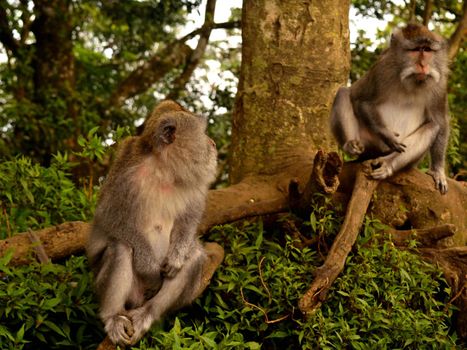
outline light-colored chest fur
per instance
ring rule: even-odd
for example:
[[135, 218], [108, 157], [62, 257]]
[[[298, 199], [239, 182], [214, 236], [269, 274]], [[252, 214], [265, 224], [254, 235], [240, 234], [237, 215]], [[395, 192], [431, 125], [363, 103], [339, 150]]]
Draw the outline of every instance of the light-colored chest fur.
[[421, 126], [426, 121], [425, 110], [425, 104], [419, 99], [415, 97], [400, 96], [395, 97], [377, 107], [385, 125], [390, 130], [399, 134], [399, 138], [402, 139], [411, 134]]
[[176, 217], [186, 210], [192, 198], [197, 195], [196, 190], [191, 190], [174, 185], [172, 174], [166, 173], [154, 164], [154, 160], [149, 158], [136, 169], [133, 176], [138, 199], [140, 203], [140, 211], [138, 215], [139, 225], [140, 229], [146, 237], [150, 244], [156, 256], [161, 258], [165, 257], [169, 248], [171, 234]]

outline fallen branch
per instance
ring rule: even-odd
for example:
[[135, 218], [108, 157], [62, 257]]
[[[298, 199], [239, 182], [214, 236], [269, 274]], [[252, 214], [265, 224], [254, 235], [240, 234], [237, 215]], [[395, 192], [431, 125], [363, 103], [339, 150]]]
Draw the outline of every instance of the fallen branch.
[[54, 226], [45, 229], [17, 234], [10, 238], [4, 240], [0, 240], [0, 256], [4, 255], [7, 250], [12, 249], [14, 252], [10, 264], [14, 266], [31, 263], [31, 257], [35, 256], [36, 247], [42, 247], [46, 257], [55, 260], [61, 259], [76, 254], [81, 254], [84, 250], [84, 245], [87, 238], [90, 225], [84, 222], [76, 221], [74, 222], [69, 222]]
[[379, 181], [368, 178], [366, 175], [372, 167], [368, 162], [364, 162], [358, 169], [352, 197], [348, 205], [344, 222], [333, 244], [323, 265], [316, 270], [315, 277], [310, 287], [299, 302], [299, 307], [303, 314], [309, 315], [316, 311], [324, 300], [332, 284], [344, 267], [345, 261], [355, 242], [374, 191], [378, 185]]
[[392, 242], [397, 246], [406, 246], [410, 240], [415, 240], [419, 242], [422, 246], [427, 247], [431, 247], [435, 246], [441, 240], [445, 238], [454, 236], [456, 229], [455, 225], [449, 224], [442, 225], [425, 229], [399, 230], [393, 229], [389, 229], [389, 233], [391, 237]]
[[[447, 195], [441, 195], [434, 187], [432, 177], [412, 169], [381, 183], [376, 190], [378, 200], [373, 202], [368, 213], [390, 227], [398, 227], [405, 226], [417, 229], [424, 229], [443, 224], [454, 224], [457, 229], [452, 239], [455, 245], [464, 245], [467, 240], [467, 217], [465, 213], [467, 206], [467, 186], [463, 183], [448, 179], [449, 189]], [[308, 217], [311, 210], [310, 203], [306, 204], [300, 193], [300, 188], [304, 193], [310, 179], [311, 164], [298, 164], [294, 171], [267, 177], [252, 177], [230, 187], [209, 191], [205, 212], [198, 230], [200, 234], [204, 234], [213, 226], [232, 222], [248, 217], [286, 212], [290, 209], [288, 189], [292, 187], [298, 197], [299, 206], [308, 210]], [[69, 222], [34, 232], [42, 243], [48, 257], [53, 261], [75, 254], [82, 254], [90, 225], [84, 222]], [[32, 251], [31, 242], [26, 232], [0, 241], [0, 257], [9, 249], [15, 249], [11, 265], [29, 264]], [[346, 207], [355, 182], [356, 164], [345, 164], [338, 179], [331, 180], [340, 182], [339, 189], [330, 197], [333, 207]]]

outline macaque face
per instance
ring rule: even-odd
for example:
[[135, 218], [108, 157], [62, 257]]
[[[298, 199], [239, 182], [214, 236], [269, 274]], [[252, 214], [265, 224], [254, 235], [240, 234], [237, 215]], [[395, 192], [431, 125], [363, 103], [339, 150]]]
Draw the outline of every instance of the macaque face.
[[400, 74], [400, 78], [402, 83], [409, 86], [425, 86], [435, 84], [439, 82], [443, 73], [439, 67], [444, 66], [445, 56], [445, 47], [443, 39], [432, 33], [423, 27], [409, 27], [406, 30], [397, 32], [393, 37], [391, 45], [394, 45], [394, 51], [399, 56], [399, 60], [402, 67]]

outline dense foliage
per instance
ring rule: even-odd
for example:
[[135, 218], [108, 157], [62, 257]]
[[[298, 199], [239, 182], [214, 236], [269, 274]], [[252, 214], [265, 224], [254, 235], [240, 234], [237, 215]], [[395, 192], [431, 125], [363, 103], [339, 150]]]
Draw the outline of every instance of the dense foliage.
[[[323, 262], [315, 247], [296, 248], [292, 239], [277, 229], [264, 229], [261, 223], [216, 227], [208, 239], [220, 242], [226, 249], [225, 261], [216, 273], [208, 289], [194, 305], [166, 318], [162, 323], [154, 327], [134, 349], [277, 349], [342, 349], [406, 348], [411, 349], [454, 349], [456, 339], [449, 329], [451, 311], [445, 306], [449, 298], [449, 290], [435, 267], [424, 262], [414, 252], [398, 250], [390, 241], [382, 242], [382, 226], [368, 219], [354, 253], [348, 259], [344, 273], [334, 284], [327, 301], [317, 313], [305, 321], [296, 309], [297, 302], [311, 281], [313, 270]], [[19, 268], [9, 268], [7, 256], [0, 260], [0, 271], [3, 277], [0, 282], [0, 341], [3, 349], [33, 349], [94, 348], [104, 336], [102, 327], [97, 321], [97, 305], [92, 296], [89, 273], [84, 257], [73, 257], [64, 264], [33, 265]], [[333, 236], [339, 224], [332, 212], [322, 209], [315, 212], [315, 230], [309, 228], [316, 235], [320, 227], [334, 227], [329, 236]]]

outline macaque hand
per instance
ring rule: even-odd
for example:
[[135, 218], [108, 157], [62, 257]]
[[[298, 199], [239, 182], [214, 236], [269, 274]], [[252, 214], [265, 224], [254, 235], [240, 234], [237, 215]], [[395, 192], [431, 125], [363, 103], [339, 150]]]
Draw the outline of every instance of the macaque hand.
[[373, 169], [370, 175], [373, 179], [382, 180], [387, 178], [393, 175], [394, 172], [392, 167], [389, 161], [383, 157], [379, 157], [381, 158], [374, 159], [371, 163]]
[[352, 156], [357, 156], [364, 152], [364, 147], [360, 140], [348, 140], [343, 146], [343, 148], [344, 152]]
[[128, 312], [128, 316], [131, 320], [133, 327], [134, 332], [131, 337], [129, 344], [133, 345], [141, 339], [150, 328], [154, 320], [148, 308], [151, 306], [143, 306], [136, 309], [131, 310]]
[[426, 173], [432, 176], [435, 182], [435, 188], [439, 190], [441, 194], [446, 194], [448, 189], [448, 186], [446, 177], [443, 169], [439, 170], [430, 170]]
[[386, 129], [382, 130], [378, 133], [383, 142], [393, 151], [395, 151], [401, 153], [405, 151], [406, 145], [400, 142], [395, 138], [399, 136], [398, 132], [397, 134]]
[[129, 318], [124, 315], [115, 315], [106, 321], [105, 326], [105, 330], [108, 336], [113, 343], [119, 345], [123, 346], [131, 344], [131, 338], [134, 332], [133, 324]]
[[166, 277], [168, 278], [172, 278], [179, 272], [183, 265], [185, 259], [179, 256], [170, 256], [166, 257], [162, 265], [161, 270], [162, 274]]

